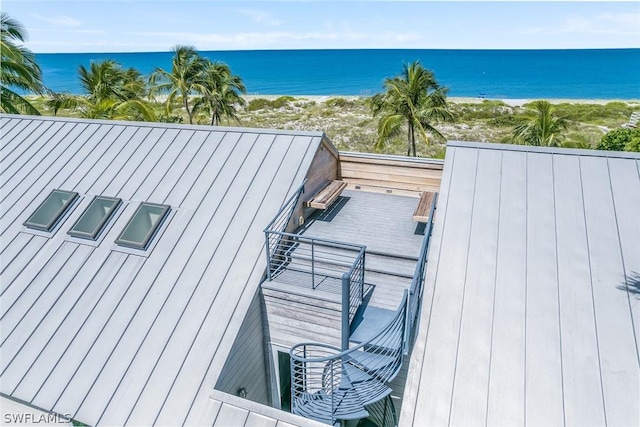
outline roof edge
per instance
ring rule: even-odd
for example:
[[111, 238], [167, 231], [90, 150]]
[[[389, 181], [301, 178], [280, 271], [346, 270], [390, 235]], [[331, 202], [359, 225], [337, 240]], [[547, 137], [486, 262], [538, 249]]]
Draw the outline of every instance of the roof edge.
[[326, 424], [321, 423], [314, 420], [297, 415], [243, 398], [237, 397], [213, 388], [209, 393], [209, 399], [215, 400], [224, 403], [241, 408], [250, 412], [258, 414], [278, 421], [282, 421], [294, 425], [302, 425], [303, 422], [305, 426], [314, 427], [326, 427]]
[[484, 142], [449, 141], [446, 147], [455, 147], [470, 148], [485, 149], [509, 151], [532, 152], [551, 154], [573, 155], [597, 157], [623, 158], [632, 159], [640, 159], [640, 153], [621, 151], [611, 151], [601, 150], [579, 149], [570, 148], [548, 147], [520, 145]]
[[382, 160], [389, 160], [400, 161], [408, 163], [429, 164], [437, 164], [441, 165], [445, 163], [443, 159], [428, 158], [416, 157], [411, 157], [399, 155], [378, 154], [372, 153], [367, 153], [344, 151], [340, 151], [341, 156], [342, 154], [352, 157], [371, 159]]
[[40, 116], [16, 114], [0, 113], [0, 117], [48, 121], [62, 121], [66, 122], [100, 124], [161, 128], [174, 129], [186, 129], [212, 131], [227, 132], [238, 132], [268, 134], [303, 136], [326, 138], [325, 132], [315, 131], [285, 130], [266, 128], [233, 127], [231, 126], [216, 126], [192, 124], [181, 124], [157, 122], [132, 121], [76, 118], [52, 116]]

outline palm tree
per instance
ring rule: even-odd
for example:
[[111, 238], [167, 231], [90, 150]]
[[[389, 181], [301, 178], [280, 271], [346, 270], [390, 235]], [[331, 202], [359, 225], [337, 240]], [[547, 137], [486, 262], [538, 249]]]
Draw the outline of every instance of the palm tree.
[[433, 72], [424, 68], [418, 60], [410, 64], [404, 64], [402, 74], [392, 78], [387, 78], [384, 83], [385, 92], [377, 94], [370, 99], [370, 103], [374, 117], [381, 115], [377, 130], [378, 137], [375, 148], [380, 150], [389, 139], [400, 134], [406, 122], [407, 128], [407, 141], [408, 145], [407, 156], [411, 155], [416, 156], [416, 135], [428, 144], [429, 142], [428, 133], [439, 139], [445, 140], [444, 136], [434, 127], [433, 123], [441, 121], [455, 121], [455, 116], [448, 108], [446, 96], [447, 89], [440, 86], [436, 80]]
[[39, 111], [27, 100], [14, 90], [42, 94], [46, 89], [43, 83], [41, 70], [35, 59], [35, 55], [29, 50], [17, 43], [25, 41], [26, 32], [22, 25], [12, 18], [7, 13], [2, 12], [0, 18], [0, 109], [4, 112], [20, 114], [21, 113], [40, 115]]
[[121, 120], [158, 121], [154, 110], [145, 102], [141, 100], [134, 99], [126, 101], [119, 101], [115, 99], [106, 99], [99, 101], [91, 101], [86, 98], [79, 98], [79, 105], [78, 109], [80, 113], [81, 117], [92, 119]]
[[535, 114], [530, 120], [515, 127], [513, 135], [515, 141], [523, 143], [527, 145], [544, 146], [558, 146], [564, 137], [563, 132], [567, 129], [568, 121], [563, 117], [559, 117], [555, 116], [553, 106], [547, 101], [539, 100], [533, 102], [531, 106], [535, 109]]
[[221, 63], [211, 62], [209, 60], [203, 74], [203, 85], [205, 90], [201, 97], [196, 100], [193, 109], [196, 112], [202, 112], [208, 114], [211, 118], [211, 126], [219, 125], [222, 119], [239, 121], [236, 106], [241, 106], [245, 105], [245, 101], [240, 94], [246, 93], [246, 89], [240, 77], [232, 74], [228, 65]]
[[147, 93], [145, 81], [140, 72], [132, 68], [124, 69], [115, 61], [109, 59], [98, 62], [91, 62], [88, 69], [81, 64], [78, 70], [81, 85], [86, 93], [84, 97], [76, 98], [77, 104], [70, 103], [66, 104], [73, 107], [77, 106], [82, 116], [86, 118], [99, 119], [135, 120], [158, 121], [155, 112], [151, 106], [143, 100]]
[[197, 53], [194, 47], [177, 45], [172, 49], [174, 53], [171, 72], [158, 68], [152, 73], [149, 81], [152, 86], [151, 95], [158, 93], [168, 94], [165, 105], [168, 115], [171, 111], [176, 100], [180, 101], [188, 115], [189, 123], [193, 124], [193, 112], [189, 102], [189, 97], [197, 93], [206, 93], [206, 87], [203, 80], [203, 74], [207, 67], [207, 61]]
[[45, 105], [48, 109], [53, 111], [54, 116], [57, 116], [57, 113], [62, 109], [76, 109], [79, 104], [78, 97], [74, 96], [67, 92], [57, 92], [51, 91], [48, 97], [45, 101]]

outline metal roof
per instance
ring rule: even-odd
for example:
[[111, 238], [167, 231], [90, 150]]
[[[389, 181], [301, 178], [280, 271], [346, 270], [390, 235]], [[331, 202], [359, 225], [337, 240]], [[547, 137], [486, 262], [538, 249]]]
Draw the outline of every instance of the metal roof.
[[[205, 404], [265, 270], [262, 230], [292, 191], [300, 185], [324, 135], [317, 132], [297, 132], [1, 115], [1, 151], [0, 287], [1, 393], [34, 406], [64, 414], [91, 425], [119, 425], [180, 424], [201, 404]], [[147, 251], [120, 248], [113, 242], [141, 202], [169, 204], [172, 211]], [[95, 196], [121, 197], [123, 204], [98, 242], [85, 242], [66, 233]], [[51, 234], [29, 230], [21, 225], [54, 188], [79, 192], [81, 198]]]
[[640, 359], [638, 346], [640, 317], [640, 154], [558, 149], [486, 144], [453, 143], [448, 146], [429, 261], [419, 334], [412, 357], [400, 426], [419, 425], [600, 425], [619, 426], [640, 425]]
[[216, 427], [227, 427], [231, 426], [244, 427], [327, 427], [325, 424], [254, 402], [215, 390], [212, 390], [205, 406], [201, 405], [200, 412], [193, 411], [187, 420], [187, 424], [196, 426], [209, 425]]

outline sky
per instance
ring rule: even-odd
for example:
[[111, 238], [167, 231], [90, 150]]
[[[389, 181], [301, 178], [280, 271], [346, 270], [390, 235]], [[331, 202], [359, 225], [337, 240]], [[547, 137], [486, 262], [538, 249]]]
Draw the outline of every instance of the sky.
[[316, 1], [116, 0], [2, 0], [2, 9], [26, 28], [29, 37], [24, 46], [37, 53], [86, 52], [130, 52], [169, 51], [175, 45], [191, 45], [200, 50], [222, 50], [383, 48], [434, 49], [525, 49], [640, 48], [640, 2], [514, 1], [334, 1], [328, 0]]

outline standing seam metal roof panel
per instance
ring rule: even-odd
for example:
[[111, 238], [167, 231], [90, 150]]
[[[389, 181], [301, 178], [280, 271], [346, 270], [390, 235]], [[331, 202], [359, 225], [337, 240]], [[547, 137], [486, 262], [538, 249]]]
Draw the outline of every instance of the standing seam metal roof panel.
[[427, 271], [425, 297], [418, 338], [413, 352], [400, 425], [603, 425], [640, 425], [640, 360], [638, 342], [640, 311], [639, 271], [640, 267], [640, 160], [639, 154], [468, 143], [450, 143], [447, 152], [440, 198]]
[[[3, 138], [2, 169], [2, 249], [0, 327], [2, 331], [0, 388], [3, 394], [58, 413], [67, 413], [91, 425], [183, 423], [191, 409], [205, 404], [264, 272], [263, 229], [289, 195], [302, 181], [323, 138], [322, 133], [99, 121], [2, 115]], [[119, 249], [113, 241], [138, 205], [141, 201], [170, 204], [173, 210], [147, 253]], [[51, 237], [27, 232], [21, 223], [54, 187], [80, 192], [81, 198]], [[123, 203], [98, 244], [87, 245], [65, 234], [95, 195], [123, 198]], [[12, 174], [5, 179], [5, 163]]]

